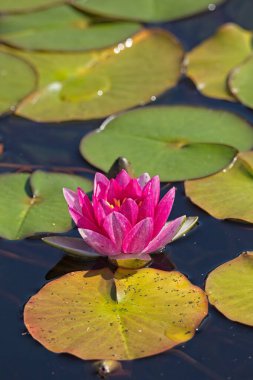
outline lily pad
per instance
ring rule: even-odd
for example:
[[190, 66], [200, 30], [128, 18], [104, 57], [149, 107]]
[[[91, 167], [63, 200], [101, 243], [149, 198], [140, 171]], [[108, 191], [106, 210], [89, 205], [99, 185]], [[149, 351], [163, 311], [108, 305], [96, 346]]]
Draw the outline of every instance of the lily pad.
[[19, 106], [16, 112], [19, 115], [33, 120], [46, 122], [51, 121], [80, 120], [100, 118], [131, 107], [148, 102], [153, 98], [176, 84], [181, 73], [181, 63], [183, 55], [183, 51], [179, 43], [173, 36], [166, 32], [158, 30], [145, 30], [113, 48], [89, 52], [65, 54], [59, 53], [26, 52], [2, 46], [1, 50], [10, 51], [25, 58], [34, 65], [39, 74], [39, 81], [38, 90], [24, 100]]
[[24, 316], [26, 326], [32, 336], [48, 349], [56, 353], [70, 353], [82, 359], [129, 360], [148, 356], [162, 352], [190, 339], [194, 336], [195, 331], [207, 313], [207, 300], [203, 291], [189, 282], [185, 276], [178, 272], [167, 272], [154, 269], [141, 269], [137, 271], [120, 269], [113, 275], [107, 268], [101, 271], [73, 272], [68, 274], [45, 285], [36, 295], [31, 298], [25, 307]]
[[7, 112], [13, 111], [19, 101], [29, 94], [34, 89], [36, 82], [36, 76], [35, 72], [30, 64], [23, 60], [10, 54], [0, 52], [0, 114]]
[[229, 91], [227, 84], [227, 78], [229, 73], [233, 68], [241, 63], [252, 51], [252, 32], [245, 30], [234, 24], [226, 24], [219, 28], [216, 34], [192, 50], [187, 56], [185, 61], [187, 65], [187, 75], [195, 82], [198, 89], [206, 96], [233, 101], [235, 100], [233, 96]]
[[223, 264], [211, 272], [208, 277], [206, 283], [206, 292], [209, 298], [209, 302], [213, 305], [230, 320], [253, 326], [253, 303], [252, 292], [253, 288], [252, 284], [253, 272], [253, 252], [245, 252], [238, 257]]
[[192, 202], [203, 209], [214, 217], [220, 219], [231, 219], [244, 222], [253, 223], [253, 151], [250, 152], [240, 153], [233, 165], [229, 167], [221, 172], [209, 177], [193, 181], [187, 181], [185, 184], [186, 195], [190, 198]]
[[0, 13], [13, 13], [24, 12], [32, 10], [45, 8], [49, 6], [51, 6], [62, 3], [65, 0], [13, 0], [0, 0]]
[[3, 42], [15, 47], [32, 50], [76, 51], [94, 49], [107, 47], [126, 39], [140, 30], [141, 26], [137, 23], [125, 22], [102, 22], [95, 24], [91, 18], [66, 5], [55, 7], [31, 13], [12, 15], [2, 17], [0, 25], [0, 37]]
[[251, 56], [247, 59], [240, 65], [234, 69], [232, 71], [229, 77], [229, 84], [230, 90], [237, 99], [243, 104], [249, 107], [253, 108], [253, 98], [252, 87], [253, 83], [252, 79], [253, 73], [253, 56]]
[[183, 106], [172, 106], [168, 107], [151, 107], [132, 111], [113, 119], [109, 118], [102, 126], [100, 130], [85, 136], [81, 142], [80, 148], [82, 156], [93, 165], [107, 172], [112, 162], [120, 155], [127, 157], [135, 169], [135, 174], [139, 175], [147, 170], [152, 176], [159, 174], [162, 181], [175, 181], [206, 176], [222, 169], [230, 163], [236, 154], [236, 150], [246, 150], [253, 146], [253, 131], [247, 123], [231, 113], [203, 108]]
[[92, 187], [91, 182], [83, 178], [78, 176], [59, 173], [51, 173], [40, 171], [36, 171], [32, 174], [25, 173], [11, 174], [0, 174], [0, 236], [4, 238], [14, 240], [40, 233], [51, 232], [63, 232], [71, 229], [72, 224], [62, 192], [63, 186], [68, 186], [74, 190], [79, 186], [89, 191]]
[[[125, 19], [129, 19], [147, 21], [165, 21], [177, 19], [189, 16], [202, 11], [208, 11], [210, 8], [210, 0], [196, 0], [192, 1], [186, 0], [177, 0], [176, 2], [173, 0], [127, 0], [129, 1], [121, 0], [74, 0], [73, 5], [79, 6], [79, 8], [88, 12], [104, 16]], [[222, 2], [222, 0], [214, 0], [211, 5], [214, 6]]]

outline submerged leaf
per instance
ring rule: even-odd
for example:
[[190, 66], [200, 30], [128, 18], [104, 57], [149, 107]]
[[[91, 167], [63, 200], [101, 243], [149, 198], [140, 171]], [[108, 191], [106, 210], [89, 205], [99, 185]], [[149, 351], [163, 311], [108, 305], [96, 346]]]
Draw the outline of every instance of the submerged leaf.
[[73, 272], [47, 284], [34, 296], [30, 299], [25, 308], [24, 315], [25, 323], [31, 335], [49, 350], [58, 353], [65, 352], [70, 353], [82, 359], [129, 360], [148, 356], [162, 352], [190, 339], [194, 336], [195, 331], [207, 313], [207, 302], [203, 291], [189, 282], [185, 276], [178, 272], [168, 272], [152, 269], [141, 269], [137, 271], [118, 270], [114, 276], [107, 268], [101, 271]]
[[176, 84], [180, 74], [183, 51], [177, 40], [166, 32], [158, 30], [144, 30], [114, 48], [89, 52], [66, 54], [25, 52], [5, 47], [0, 48], [12, 52], [25, 58], [34, 65], [39, 75], [39, 81], [38, 90], [20, 104], [16, 113], [21, 116], [40, 121], [59, 121], [63, 120], [100, 118], [127, 108], [150, 101], [152, 96], [158, 95]]
[[47, 9], [31, 13], [13, 15], [2, 17], [0, 25], [0, 36], [2, 41], [12, 46], [24, 49], [33, 50], [76, 51], [102, 48], [107, 47], [126, 39], [140, 30], [141, 25], [129, 22], [102, 22], [94, 24], [92, 19], [68, 6], [64, 5]]
[[84, 137], [80, 146], [82, 156], [93, 165], [107, 172], [111, 164], [120, 154], [128, 158], [133, 165], [136, 176], [148, 170], [151, 176], [159, 174], [161, 181], [173, 181], [201, 177], [208, 175], [222, 169], [232, 161], [238, 150], [247, 150], [253, 146], [253, 131], [247, 122], [236, 116], [227, 112], [196, 107], [182, 106], [172, 106], [168, 107], [153, 107], [135, 110], [121, 115], [113, 119], [109, 118], [102, 126], [100, 130], [92, 133]]
[[[72, 4], [83, 10], [93, 13], [109, 17], [138, 20], [147, 21], [161, 21], [172, 20], [192, 15], [196, 13], [210, 9], [210, 0], [196, 0], [192, 1], [186, 0], [177, 0], [176, 2], [173, 0], [108, 0], [74, 0]], [[215, 7], [215, 5], [220, 3], [224, 0], [212, 0], [212, 6]]]
[[253, 223], [253, 151], [240, 153], [234, 163], [229, 167], [221, 172], [209, 177], [192, 181], [186, 181], [185, 186], [186, 194], [191, 200], [194, 203], [216, 218], [221, 219], [232, 219], [249, 223]]
[[11, 54], [0, 52], [0, 114], [7, 112], [13, 111], [19, 101], [20, 101], [32, 91], [33, 91], [36, 84], [36, 74], [34, 70], [30, 64], [24, 60], [17, 57]]
[[222, 99], [231, 100], [231, 101], [235, 100], [231, 93], [228, 91], [227, 82], [227, 78], [230, 71], [244, 60], [252, 51], [252, 33], [241, 28], [237, 25], [233, 24], [225, 24], [218, 30], [216, 34], [195, 48], [188, 54], [186, 59], [187, 69], [187, 75], [195, 82], [198, 89], [206, 96]]
[[59, 173], [52, 173], [36, 171], [32, 174], [25, 173], [11, 174], [0, 174], [0, 236], [5, 238], [14, 240], [19, 239], [39, 233], [52, 232], [63, 232], [71, 229], [71, 221], [62, 192], [62, 188], [66, 185], [74, 190], [79, 186], [84, 187], [87, 191], [91, 189], [91, 185], [90, 181], [78, 176]]
[[228, 318], [234, 321], [253, 326], [253, 301], [252, 294], [253, 286], [252, 288], [253, 268], [253, 252], [245, 252], [238, 257], [223, 264], [212, 271], [209, 275], [206, 282], [206, 290], [210, 303], [215, 306], [218, 310]]

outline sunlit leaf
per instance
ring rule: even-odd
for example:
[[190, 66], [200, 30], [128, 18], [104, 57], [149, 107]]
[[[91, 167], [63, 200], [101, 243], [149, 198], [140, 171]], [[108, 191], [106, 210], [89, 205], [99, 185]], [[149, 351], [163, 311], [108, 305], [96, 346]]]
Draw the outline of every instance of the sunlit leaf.
[[69, 230], [72, 224], [62, 192], [62, 188], [66, 186], [74, 190], [79, 186], [89, 191], [92, 186], [90, 181], [78, 176], [70, 175], [59, 173], [49, 173], [40, 171], [36, 171], [31, 175], [27, 173], [9, 174], [0, 174], [0, 236], [11, 240], [19, 239], [39, 233], [52, 232], [63, 232]]
[[229, 85], [230, 89], [233, 94], [240, 102], [249, 107], [253, 108], [253, 90], [252, 92], [253, 84], [253, 56], [251, 56], [247, 59], [240, 65], [234, 69], [232, 71], [229, 77]]
[[137, 23], [125, 22], [98, 23], [94, 25], [92, 19], [68, 6], [63, 5], [56, 7], [47, 9], [31, 13], [12, 15], [3, 17], [0, 24], [0, 37], [2, 41], [13, 46], [30, 50], [79, 51], [107, 47], [124, 40], [140, 30], [141, 26]]
[[84, 137], [80, 147], [82, 156], [93, 165], [107, 171], [114, 160], [120, 155], [126, 156], [133, 165], [136, 176], [146, 171], [153, 175], [159, 174], [162, 181], [173, 181], [201, 177], [216, 172], [229, 164], [238, 150], [246, 150], [253, 146], [253, 131], [247, 123], [233, 114], [227, 112], [196, 107], [180, 106], [172, 106], [168, 107], [153, 107], [136, 110], [123, 114], [116, 118], [108, 120], [101, 129]]
[[62, 0], [0, 0], [0, 13], [12, 13], [23, 12], [37, 9], [41, 9], [46, 7], [51, 6], [62, 3], [64, 1]]
[[19, 101], [23, 99], [27, 95], [34, 89], [36, 82], [36, 75], [34, 70], [30, 64], [19, 58], [7, 53], [0, 52], [0, 114], [7, 112], [13, 111]]
[[240, 153], [234, 164], [221, 172], [209, 177], [192, 181], [186, 181], [185, 186], [186, 193], [190, 200], [216, 218], [221, 219], [232, 219], [249, 223], [253, 223], [253, 152]]
[[203, 291], [189, 282], [186, 277], [178, 272], [168, 272], [152, 269], [141, 269], [137, 271], [118, 270], [114, 276], [107, 268], [101, 271], [73, 272], [47, 284], [34, 296], [27, 303], [24, 313], [25, 323], [31, 335], [48, 349], [56, 353], [67, 352], [84, 359], [128, 360], [152, 355], [167, 350], [180, 343], [187, 341], [193, 337], [196, 329], [207, 314], [207, 302]]
[[230, 71], [244, 60], [252, 51], [252, 33], [241, 28], [237, 25], [233, 24], [225, 24], [218, 30], [216, 34], [195, 48], [187, 55], [186, 62], [188, 66], [187, 71], [187, 75], [195, 82], [198, 89], [206, 96], [229, 100], [234, 100], [234, 98], [227, 88], [227, 78]]
[[183, 53], [181, 46], [169, 33], [158, 30], [146, 30], [137, 34], [131, 39], [127, 39], [125, 43], [121, 43], [114, 48], [89, 52], [65, 54], [58, 53], [33, 53], [25, 52], [1, 46], [1, 48], [10, 51], [27, 59], [35, 66], [39, 74], [39, 89], [20, 104], [16, 113], [21, 116], [40, 121], [56, 121], [78, 119], [89, 119], [103, 117], [127, 108], [150, 101], [152, 97], [157, 95], [174, 86], [180, 75], [180, 70]]
[[[192, 1], [186, 0], [126, 0], [74, 0], [73, 4], [86, 11], [100, 15], [118, 18], [148, 21], [161, 21], [172, 20], [192, 15], [196, 13], [210, 9], [210, 0], [196, 0]], [[223, 0], [215, 0], [211, 2], [212, 8], [217, 4], [221, 3]]]
[[206, 290], [210, 303], [215, 306], [218, 310], [228, 318], [234, 321], [253, 326], [253, 306], [252, 289], [253, 267], [253, 252], [245, 252], [238, 257], [221, 265], [211, 272], [208, 277], [206, 283]]

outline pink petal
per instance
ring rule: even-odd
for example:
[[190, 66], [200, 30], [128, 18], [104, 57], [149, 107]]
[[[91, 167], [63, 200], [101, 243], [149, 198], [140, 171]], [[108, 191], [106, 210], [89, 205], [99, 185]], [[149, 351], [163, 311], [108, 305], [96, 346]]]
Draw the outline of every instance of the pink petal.
[[124, 191], [124, 197], [128, 198], [132, 198], [132, 199], [136, 200], [140, 199], [142, 195], [142, 191], [141, 187], [138, 182], [136, 178], [132, 179], [131, 180], [127, 186]]
[[146, 197], [141, 203], [139, 207], [138, 220], [139, 221], [146, 218], [147, 217], [151, 217], [153, 220], [154, 215], [155, 207], [154, 201], [152, 197]]
[[101, 199], [106, 199], [110, 182], [108, 178], [101, 173], [96, 173], [94, 181], [94, 192], [93, 190], [94, 197]]
[[127, 172], [126, 172], [123, 168], [117, 176], [116, 175], [115, 181], [123, 188], [127, 186], [131, 179], [131, 178]]
[[105, 200], [101, 199], [93, 198], [93, 208], [95, 216], [95, 219], [98, 225], [102, 225], [105, 217], [111, 212], [113, 211], [113, 207], [112, 209], [109, 204]]
[[98, 231], [98, 228], [94, 222], [76, 211], [75, 209], [69, 208], [69, 212], [73, 220], [78, 227], [79, 228], [92, 229], [90, 230]]
[[175, 187], [171, 188], [160, 201], [156, 208], [155, 214], [154, 225], [154, 236], [156, 236], [160, 231], [166, 222], [170, 214], [171, 210], [172, 209], [175, 197]]
[[69, 207], [74, 209], [81, 213], [81, 208], [79, 202], [79, 201], [77, 193], [69, 189], [65, 188], [63, 188], [63, 194], [67, 203]]
[[78, 231], [86, 243], [87, 244], [91, 247], [97, 252], [103, 255], [114, 255], [119, 254], [119, 253], [116, 247], [112, 241], [99, 233], [92, 231], [88, 229], [79, 229]]
[[86, 193], [80, 188], [78, 188], [77, 191], [79, 202], [80, 205], [82, 210], [82, 214], [89, 219], [91, 219], [94, 223], [94, 213], [93, 208], [91, 204], [90, 200]]
[[160, 181], [159, 176], [154, 176], [145, 186], [142, 193], [143, 197], [144, 198], [148, 197], [152, 197], [153, 200], [155, 205], [156, 206], [159, 200], [160, 194]]
[[152, 218], [147, 218], [142, 220], [133, 227], [126, 236], [123, 242], [123, 252], [126, 253], [141, 253], [148, 244], [150, 242], [153, 232], [153, 222]]
[[137, 180], [139, 184], [142, 187], [140, 188], [144, 188], [145, 185], [150, 181], [150, 177], [148, 173], [144, 173], [138, 178], [137, 179]]
[[127, 217], [131, 224], [133, 225], [135, 224], [137, 220], [138, 214], [139, 209], [136, 203], [133, 199], [129, 198], [124, 202], [123, 203], [119, 210], [119, 212], [123, 214], [126, 218]]
[[103, 227], [105, 231], [110, 239], [114, 243], [118, 250], [118, 252], [122, 252], [121, 251], [122, 242], [124, 238], [130, 230], [132, 226], [131, 225], [129, 221], [124, 215], [119, 213], [120, 212], [111, 212], [105, 219], [103, 225]]
[[185, 216], [182, 216], [168, 223], [164, 226], [160, 232], [148, 245], [144, 250], [143, 253], [150, 253], [155, 252], [161, 249], [171, 242], [171, 241], [182, 225], [186, 218]]
[[111, 179], [110, 181], [110, 185], [109, 186], [107, 198], [109, 203], [114, 204], [114, 200], [118, 200], [122, 198], [123, 194], [122, 193], [122, 188], [119, 184], [115, 179]]

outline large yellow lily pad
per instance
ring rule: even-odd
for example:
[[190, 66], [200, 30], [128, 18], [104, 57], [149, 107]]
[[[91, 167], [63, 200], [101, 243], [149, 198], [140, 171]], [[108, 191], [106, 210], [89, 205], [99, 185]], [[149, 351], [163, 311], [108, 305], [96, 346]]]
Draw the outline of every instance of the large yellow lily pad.
[[176, 345], [189, 340], [194, 336], [196, 329], [207, 314], [208, 307], [206, 297], [203, 291], [189, 282], [185, 276], [178, 272], [166, 272], [149, 268], [136, 271], [118, 269], [114, 276], [107, 268], [99, 271], [79, 272], [72, 272], [47, 284], [26, 304], [24, 312], [25, 323], [31, 335], [49, 350], [58, 353], [70, 353], [82, 359], [88, 359], [129, 360], [152, 355], [169, 349]]
[[141, 30], [141, 25], [133, 22], [103, 22], [95, 23], [93, 19], [69, 6], [65, 5], [61, 6], [45, 9], [36, 12], [21, 14], [10, 15], [2, 17], [0, 25], [0, 37], [3, 42], [15, 47], [23, 49], [32, 50], [59, 51], [80, 51], [107, 47], [122, 41]]
[[216, 218], [221, 219], [232, 219], [249, 223], [253, 223], [253, 151], [240, 153], [237, 158], [231, 166], [217, 174], [202, 179], [185, 182], [186, 195], [191, 199], [191, 201], [203, 209]]
[[192, 50], [187, 56], [185, 61], [187, 65], [187, 74], [195, 83], [198, 88], [205, 96], [234, 101], [233, 95], [228, 91], [227, 80], [229, 72], [236, 66], [242, 62], [252, 51], [252, 33], [241, 28], [237, 25], [233, 24], [225, 24], [218, 30], [216, 34]]
[[0, 114], [14, 110], [18, 102], [26, 96], [32, 91], [33, 91], [36, 84], [36, 74], [34, 70], [30, 64], [22, 59], [7, 53], [0, 52]]
[[253, 300], [252, 296], [253, 288], [253, 252], [245, 252], [238, 257], [221, 265], [210, 273], [206, 282], [206, 291], [210, 303], [215, 306], [218, 310], [228, 318], [234, 321], [253, 326]]
[[145, 30], [113, 48], [84, 53], [61, 54], [51, 53], [34, 53], [24, 52], [9, 48], [4, 48], [24, 57], [34, 65], [39, 75], [39, 81], [38, 90], [22, 102], [16, 111], [18, 115], [38, 121], [57, 121], [100, 118], [119, 111], [150, 101], [152, 96], [156, 96], [175, 85], [180, 75], [183, 52], [179, 43], [169, 33], [158, 30]]

